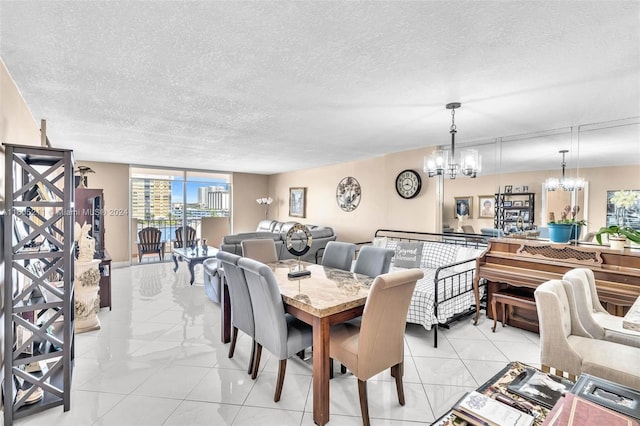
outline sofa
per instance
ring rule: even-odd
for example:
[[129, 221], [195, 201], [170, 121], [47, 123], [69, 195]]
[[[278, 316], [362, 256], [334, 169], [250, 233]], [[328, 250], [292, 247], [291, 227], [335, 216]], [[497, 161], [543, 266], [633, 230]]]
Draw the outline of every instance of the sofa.
[[[242, 255], [241, 241], [249, 239], [273, 239], [275, 243], [279, 259], [295, 258], [286, 250], [285, 243], [285, 238], [287, 233], [292, 226], [297, 223], [293, 221], [283, 222], [268, 219], [260, 221], [255, 231], [251, 232], [234, 234], [223, 237], [222, 243], [220, 247], [221, 250], [233, 253], [238, 255]], [[312, 244], [310, 250], [300, 259], [310, 262], [315, 263], [316, 259], [316, 254], [319, 250], [324, 249], [328, 242], [336, 240], [336, 236], [333, 229], [330, 227], [306, 224], [310, 231], [312, 238]]]

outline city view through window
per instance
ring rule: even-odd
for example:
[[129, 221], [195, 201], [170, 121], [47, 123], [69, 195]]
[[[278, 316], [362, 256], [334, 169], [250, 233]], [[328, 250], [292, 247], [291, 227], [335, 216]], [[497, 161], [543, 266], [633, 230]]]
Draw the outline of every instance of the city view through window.
[[201, 243], [202, 220], [211, 217], [230, 217], [230, 185], [228, 176], [223, 174], [212, 174], [208, 176], [203, 173], [176, 171], [169, 173], [165, 171], [160, 174], [146, 170], [132, 171], [131, 186], [131, 206], [132, 218], [135, 225], [133, 237], [137, 238], [139, 232], [145, 228], [158, 228], [161, 232], [161, 241], [165, 241], [165, 252], [170, 252], [176, 241], [176, 229], [181, 228], [185, 225], [196, 230], [196, 238]]

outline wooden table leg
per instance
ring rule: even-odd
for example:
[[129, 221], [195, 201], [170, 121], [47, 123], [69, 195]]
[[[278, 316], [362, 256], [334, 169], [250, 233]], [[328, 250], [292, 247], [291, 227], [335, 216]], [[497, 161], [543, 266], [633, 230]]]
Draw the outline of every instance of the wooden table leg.
[[492, 331], [495, 332], [497, 324], [497, 320], [496, 303], [496, 298], [494, 297], [491, 302], [492, 311], [493, 319], [493, 326]]
[[329, 333], [330, 325], [327, 317], [323, 318], [314, 317], [313, 324], [313, 418], [315, 423], [322, 426], [329, 421], [329, 408], [330, 404], [329, 381]]
[[221, 280], [222, 293], [221, 300], [221, 341], [224, 343], [229, 343], [231, 339], [231, 312], [230, 299], [228, 287], [226, 283], [226, 279], [222, 275]]

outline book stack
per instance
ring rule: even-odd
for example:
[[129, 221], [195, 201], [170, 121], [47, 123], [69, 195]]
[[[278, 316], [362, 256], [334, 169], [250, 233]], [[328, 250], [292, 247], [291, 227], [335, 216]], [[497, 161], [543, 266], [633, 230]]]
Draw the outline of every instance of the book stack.
[[503, 426], [507, 425], [518, 426], [529, 426], [533, 424], [534, 417], [524, 412], [497, 401], [483, 394], [473, 391], [465, 395], [453, 408], [453, 413], [458, 417], [473, 425], [487, 426]]
[[564, 397], [560, 399], [546, 417], [543, 426], [639, 426], [639, 423], [634, 419], [578, 396], [568, 393]]

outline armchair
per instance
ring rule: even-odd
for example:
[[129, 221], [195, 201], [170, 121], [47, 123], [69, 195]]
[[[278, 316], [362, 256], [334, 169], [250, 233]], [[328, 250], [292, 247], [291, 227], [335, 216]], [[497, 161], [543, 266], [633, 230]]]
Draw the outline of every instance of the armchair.
[[539, 286], [534, 293], [540, 326], [540, 359], [543, 371], [549, 372], [551, 367], [556, 369], [558, 374], [568, 373], [571, 379], [585, 372], [640, 390], [640, 365], [637, 361], [640, 357], [640, 348], [633, 347], [603, 340], [593, 339], [582, 325], [576, 311], [575, 298], [571, 282], [560, 280], [550, 280]]
[[196, 238], [196, 230], [188, 225], [186, 228], [186, 246], [184, 245], [183, 236], [183, 227], [176, 228], [175, 233], [175, 237], [174, 248], [190, 247], [198, 244], [199, 239]]
[[139, 262], [142, 262], [143, 255], [148, 254], [157, 254], [160, 260], [164, 260], [165, 242], [161, 241], [162, 233], [159, 229], [152, 227], [147, 227], [138, 232], [138, 241], [137, 246], [138, 248]]

